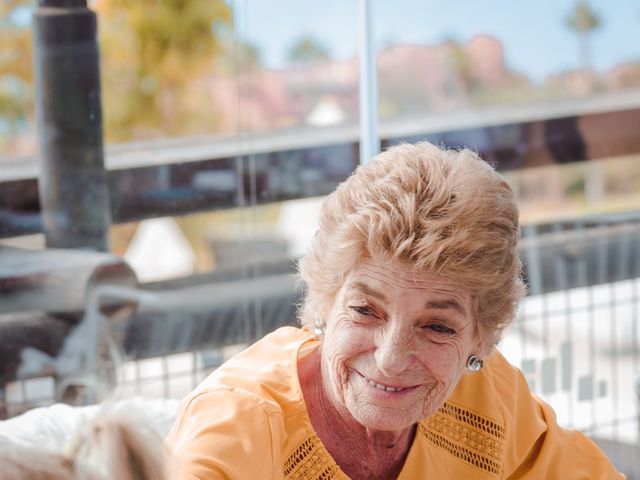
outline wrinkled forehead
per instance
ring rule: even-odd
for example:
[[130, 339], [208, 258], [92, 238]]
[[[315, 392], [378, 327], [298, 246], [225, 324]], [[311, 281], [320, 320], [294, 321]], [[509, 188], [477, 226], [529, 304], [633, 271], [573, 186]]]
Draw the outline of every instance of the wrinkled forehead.
[[346, 276], [341, 289], [341, 295], [354, 295], [361, 294], [371, 296], [386, 303], [411, 300], [423, 301], [428, 305], [459, 310], [466, 315], [471, 315], [473, 311], [473, 301], [471, 293], [463, 284], [444, 275], [426, 271], [417, 270], [408, 264], [373, 258], [366, 258], [359, 262]]

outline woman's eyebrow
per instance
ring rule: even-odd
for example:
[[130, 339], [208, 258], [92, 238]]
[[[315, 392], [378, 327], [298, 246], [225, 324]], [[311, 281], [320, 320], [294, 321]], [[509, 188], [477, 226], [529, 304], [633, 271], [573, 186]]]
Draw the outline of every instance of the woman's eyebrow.
[[378, 291], [373, 289], [365, 283], [360, 282], [356, 282], [352, 284], [352, 288], [359, 290], [364, 293], [385, 302], [387, 301], [387, 297], [382, 293]]
[[466, 314], [466, 312], [462, 305], [455, 299], [444, 299], [442, 300], [429, 300], [426, 304], [426, 309], [434, 309], [443, 310], [452, 309], [457, 311], [462, 314]]

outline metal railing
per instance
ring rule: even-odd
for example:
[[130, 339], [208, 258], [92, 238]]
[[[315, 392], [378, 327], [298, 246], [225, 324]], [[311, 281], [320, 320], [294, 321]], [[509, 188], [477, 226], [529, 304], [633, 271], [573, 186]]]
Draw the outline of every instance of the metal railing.
[[[593, 438], [629, 478], [640, 476], [640, 402], [638, 387], [640, 375], [640, 219], [636, 214], [616, 218], [600, 217], [552, 226], [527, 226], [521, 250], [530, 287], [530, 295], [523, 300], [517, 317], [507, 330], [499, 348], [511, 362], [522, 370], [533, 392], [545, 399], [556, 411], [561, 425], [581, 430]], [[0, 391], [6, 414], [14, 414], [33, 406], [47, 404], [59, 399], [66, 391], [68, 401], [94, 401], [106, 395], [180, 398], [233, 353], [280, 326], [296, 323], [296, 306], [302, 293], [292, 273], [291, 264], [248, 278], [205, 278], [197, 284], [186, 282], [149, 285], [141, 287], [98, 286], [88, 296], [81, 322], [74, 329], [92, 333], [84, 339], [89, 353], [81, 371], [65, 377], [52, 372], [6, 382]], [[112, 321], [101, 307], [103, 302], [130, 302], [136, 305], [136, 314], [128, 321]], [[99, 341], [111, 337], [111, 342]]]

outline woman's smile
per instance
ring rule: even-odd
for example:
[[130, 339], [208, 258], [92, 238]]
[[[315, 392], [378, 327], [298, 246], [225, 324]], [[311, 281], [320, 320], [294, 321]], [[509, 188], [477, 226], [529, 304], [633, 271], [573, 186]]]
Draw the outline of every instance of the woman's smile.
[[404, 384], [400, 383], [377, 380], [375, 380], [361, 373], [358, 370], [354, 369], [352, 370], [369, 385], [377, 390], [389, 393], [407, 393], [411, 391], [415, 391], [419, 386], [414, 384]]

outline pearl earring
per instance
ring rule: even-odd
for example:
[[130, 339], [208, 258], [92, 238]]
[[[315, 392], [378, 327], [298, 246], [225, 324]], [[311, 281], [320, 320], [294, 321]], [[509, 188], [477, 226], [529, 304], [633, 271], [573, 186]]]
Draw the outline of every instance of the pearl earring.
[[483, 368], [484, 364], [483, 360], [478, 356], [474, 354], [469, 357], [467, 361], [467, 368], [469, 371], [476, 372], [480, 371]]
[[321, 321], [317, 320], [315, 323], [313, 330], [315, 337], [319, 339], [323, 336], [324, 332], [323, 323], [322, 325]]

